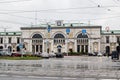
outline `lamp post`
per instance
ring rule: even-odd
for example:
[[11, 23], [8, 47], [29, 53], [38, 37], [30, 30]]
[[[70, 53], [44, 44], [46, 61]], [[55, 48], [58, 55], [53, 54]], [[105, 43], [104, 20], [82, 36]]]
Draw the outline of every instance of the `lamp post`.
[[49, 34], [51, 30], [51, 26], [47, 23], [47, 27], [46, 28], [47, 32], [46, 39], [46, 52], [49, 53], [48, 49], [49, 49], [48, 36], [48, 32]]
[[67, 36], [66, 40], [67, 50], [67, 57], [68, 55], [68, 37], [70, 32], [70, 28], [66, 28], [66, 32]]
[[6, 34], [7, 36], [6, 32], [6, 28], [4, 28], [4, 34], [5, 32], [4, 41], [4, 50], [5, 50], [7, 45], [6, 44]]
[[4, 34], [4, 48], [3, 48], [5, 51], [7, 46], [6, 41], [6, 37], [7, 33], [6, 35], [6, 29], [9, 29], [5, 27], [1, 27], [4, 29], [5, 36]]

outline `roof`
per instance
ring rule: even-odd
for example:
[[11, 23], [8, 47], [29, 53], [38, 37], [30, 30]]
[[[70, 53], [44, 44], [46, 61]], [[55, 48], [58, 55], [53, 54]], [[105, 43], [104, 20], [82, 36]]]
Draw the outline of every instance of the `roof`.
[[[101, 26], [99, 25], [95, 25], [83, 23], [65, 23], [61, 26], [57, 26], [56, 24], [49, 24], [51, 27], [52, 28], [64, 28], [68, 27], [73, 28], [80, 28], [78, 27], [83, 28], [101, 28]], [[37, 25], [33, 25], [29, 27], [21, 27], [21, 29], [37, 29], [41, 28], [45, 29], [48, 25], [48, 24], [41, 24]]]
[[21, 36], [22, 34], [22, 32], [0, 32], [0, 36], [6, 36], [4, 35], [11, 36]]
[[116, 34], [120, 34], [120, 30], [109, 30], [111, 31], [102, 30], [102, 34], [105, 35], [111, 35]]
[[[93, 26], [97, 26], [99, 25], [95, 25], [83, 23], [64, 23], [63, 26], [59, 26], [62, 27], [71, 27], [69, 26], [73, 27], [77, 27], [80, 26], [78, 27], [83, 26], [88, 26], [92, 27]], [[39, 27], [45, 27], [49, 24], [40, 24]], [[50, 24], [51, 27], [59, 27], [55, 25], [57, 24]]]

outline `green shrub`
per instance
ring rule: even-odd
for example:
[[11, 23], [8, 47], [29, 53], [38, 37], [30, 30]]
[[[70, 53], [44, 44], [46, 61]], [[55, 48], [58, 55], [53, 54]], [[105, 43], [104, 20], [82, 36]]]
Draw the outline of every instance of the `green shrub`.
[[68, 55], [71, 56], [77, 56], [82, 55], [86, 55], [88, 53], [80, 52], [69, 52]]

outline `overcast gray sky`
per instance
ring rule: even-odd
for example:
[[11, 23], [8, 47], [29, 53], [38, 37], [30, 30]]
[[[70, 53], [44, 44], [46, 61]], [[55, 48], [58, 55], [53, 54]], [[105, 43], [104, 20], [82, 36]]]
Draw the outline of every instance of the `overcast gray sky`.
[[[90, 21], [91, 24], [96, 25], [100, 25], [104, 28], [101, 29], [104, 29], [109, 26], [112, 31], [112, 29], [116, 30], [120, 29], [120, 0], [0, 0], [0, 26], [3, 27], [8, 27], [7, 31], [19, 31], [20, 29], [20, 27], [29, 26], [32, 24], [37, 24], [49, 22], [52, 23], [56, 20], [64, 20], [64, 22], [76, 22], [87, 23]], [[1, 29], [0, 27], [0, 31], [3, 31], [2, 27]]]

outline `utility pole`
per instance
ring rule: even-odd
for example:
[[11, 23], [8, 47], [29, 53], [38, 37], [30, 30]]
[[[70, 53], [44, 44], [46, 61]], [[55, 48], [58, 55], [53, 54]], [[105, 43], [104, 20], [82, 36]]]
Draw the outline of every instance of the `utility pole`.
[[35, 11], [35, 24], [37, 27], [37, 11]]
[[47, 23], [47, 27], [46, 28], [47, 32], [46, 41], [46, 52], [49, 53], [49, 42], [48, 37], [49, 39], [48, 34], [49, 34], [51, 30], [51, 26]]
[[6, 29], [7, 31], [8, 27], [1, 27], [4, 31], [5, 34], [3, 40], [4, 47], [3, 50], [6, 50], [7, 46], [6, 39], [6, 34], [7, 36]]

